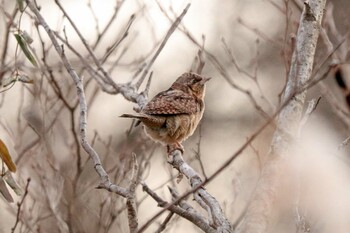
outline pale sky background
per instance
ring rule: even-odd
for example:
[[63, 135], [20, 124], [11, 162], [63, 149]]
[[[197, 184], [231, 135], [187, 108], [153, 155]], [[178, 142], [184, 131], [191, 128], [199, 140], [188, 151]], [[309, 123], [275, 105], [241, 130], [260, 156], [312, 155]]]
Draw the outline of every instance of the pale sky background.
[[[262, 93], [275, 106], [286, 78], [286, 71], [280, 44], [271, 42], [273, 40], [284, 40], [286, 24], [285, 16], [267, 0], [211, 0], [177, 1], [161, 0], [161, 5], [171, 14], [169, 6], [178, 16], [190, 1], [191, 7], [182, 22], [199, 42], [204, 34], [206, 38], [205, 48], [217, 57], [230, 73], [232, 79], [241, 86], [251, 91], [258, 102], [272, 115], [274, 109], [261, 97]], [[337, 146], [348, 136], [343, 127], [330, 111], [326, 101], [322, 100], [319, 107], [310, 118], [302, 134], [296, 155], [290, 159], [288, 166], [292, 174], [303, 176], [301, 187], [302, 203], [307, 207], [312, 220], [316, 219], [316, 225], [325, 232], [343, 232], [350, 227], [346, 217], [350, 215], [349, 161], [345, 151], [337, 151]], [[246, 96], [231, 87], [211, 64], [208, 60], [202, 74], [212, 78], [207, 87], [206, 109], [202, 124], [202, 157], [207, 174], [211, 174], [233, 154], [264, 121]], [[120, 11], [117, 20], [97, 50], [96, 55], [101, 58], [105, 53], [107, 44], [119, 35], [131, 15], [136, 12], [136, 19], [129, 32], [129, 38], [135, 38], [121, 62], [111, 75], [119, 84], [128, 81], [137, 67], [126, 66], [131, 62], [140, 58], [151, 50], [155, 43], [163, 38], [171, 25], [154, 1], [130, 0], [125, 2]], [[248, 201], [259, 175], [257, 155], [249, 148], [227, 169], [213, 182], [207, 186], [207, 190], [219, 200], [232, 223]], [[175, 31], [152, 67], [153, 79], [150, 91], [150, 97], [169, 86], [179, 75], [189, 70], [198, 50], [190, 40], [179, 31]], [[105, 137], [112, 135], [116, 142], [121, 141], [130, 125], [130, 121], [117, 117], [124, 113], [131, 113], [134, 105], [128, 102], [120, 95], [114, 96], [101, 92], [90, 109], [89, 122], [89, 133], [91, 138], [95, 130]], [[61, 0], [62, 4], [88, 42], [92, 44], [95, 40], [95, 22], [85, 1]], [[41, 8], [41, 12], [51, 28], [60, 31], [65, 27], [68, 38], [78, 51], [85, 51], [67, 20], [62, 20], [62, 15], [54, 1], [38, 1]], [[10, 90], [0, 96], [4, 103], [0, 109], [0, 121], [4, 122], [12, 131], [16, 131], [16, 120], [21, 99], [19, 94], [23, 89], [22, 84], [18, 83]], [[294, 232], [282, 230], [294, 216], [284, 221], [284, 217], [293, 214], [292, 195], [295, 191], [288, 192], [290, 179], [286, 174], [286, 186], [276, 205], [276, 221], [272, 223], [271, 232]], [[146, 181], [152, 187], [156, 187], [166, 181], [167, 167], [164, 148], [159, 147], [152, 161], [152, 166]], [[114, 1], [106, 0], [100, 1], [96, 0], [91, 2], [101, 30], [114, 11]], [[226, 40], [240, 66], [249, 73], [254, 73], [254, 65], [258, 64], [257, 75], [261, 88], [260, 92], [252, 80], [241, 74], [234, 68], [221, 43], [222, 37]], [[16, 211], [16, 204], [7, 205], [0, 197], [0, 233], [8, 232], [13, 225], [15, 218], [6, 211]], [[263, 163], [270, 142], [273, 130], [271, 126], [253, 144], [259, 152], [260, 159]], [[139, 208], [140, 224], [146, 222], [149, 217], [159, 210], [153, 200], [148, 199]], [[190, 223], [181, 219], [169, 232], [200, 232]], [[39, 46], [40, 42], [29, 18], [24, 16], [21, 26], [34, 37], [33, 47]], [[0, 128], [0, 137], [7, 143], [15, 158], [16, 154], [13, 148], [17, 136], [9, 135], [2, 124]], [[196, 147], [199, 138], [198, 131], [184, 144], [188, 158], [193, 156], [192, 149]], [[239, 22], [240, 18], [245, 24], [262, 32], [271, 40], [260, 37]], [[28, 95], [24, 102], [28, 114], [36, 108]], [[29, 175], [20, 164], [18, 174], [24, 180]], [[64, 163], [69, 161], [69, 154], [63, 152], [58, 161]], [[187, 181], [183, 180], [178, 187], [181, 192], [188, 189]], [[316, 86], [310, 92], [309, 97], [318, 97], [320, 94]], [[166, 187], [156, 191], [163, 196], [169, 198]], [[58, 56], [51, 53], [49, 60], [53, 63], [59, 62]], [[8, 57], [13, 56], [15, 41], [13, 37]], [[4, 19], [0, 18], [0, 35], [4, 27]], [[292, 15], [296, 20], [299, 16], [297, 10], [293, 10]], [[12, 10], [12, 3], [6, 2], [6, 9]], [[284, 8], [284, 1], [273, 1], [280, 6]], [[194, 168], [199, 169], [198, 163], [193, 162]], [[290, 26], [296, 28], [296, 22], [292, 22]], [[340, 1], [334, 1], [339, 5], [344, 4]], [[72, 59], [76, 58], [66, 50]], [[143, 196], [140, 187], [138, 195]], [[62, 84], [68, 81], [61, 79]], [[329, 81], [330, 87], [335, 84]], [[120, 54], [121, 48], [115, 54]], [[47, 35], [43, 33], [45, 40]]]

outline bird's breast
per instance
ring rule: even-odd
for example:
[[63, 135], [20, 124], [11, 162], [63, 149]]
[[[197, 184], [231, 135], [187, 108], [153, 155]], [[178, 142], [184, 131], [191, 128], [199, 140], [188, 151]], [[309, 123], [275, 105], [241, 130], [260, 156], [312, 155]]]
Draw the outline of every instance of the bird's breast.
[[197, 128], [198, 124], [202, 117], [204, 108], [203, 110], [193, 114], [182, 114], [167, 116], [164, 124], [160, 127], [152, 128], [145, 126], [144, 128], [147, 135], [151, 137], [151, 138], [164, 144], [169, 144], [180, 143], [185, 140], [194, 133], [195, 129]]

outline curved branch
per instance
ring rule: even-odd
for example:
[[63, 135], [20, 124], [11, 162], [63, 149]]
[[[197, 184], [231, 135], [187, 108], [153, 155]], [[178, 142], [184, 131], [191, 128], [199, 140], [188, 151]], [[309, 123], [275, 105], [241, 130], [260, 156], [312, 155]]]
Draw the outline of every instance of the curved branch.
[[63, 47], [60, 46], [53, 32], [48, 25], [34, 4], [31, 0], [27, 0], [27, 4], [30, 9], [36, 16], [40, 25], [42, 25], [45, 30], [50, 38], [65, 67], [75, 84], [77, 89], [77, 95], [79, 100], [80, 112], [80, 130], [81, 144], [84, 149], [90, 157], [94, 163], [94, 167], [96, 171], [100, 177], [100, 183], [98, 188], [103, 188], [109, 191], [114, 192], [124, 197], [127, 197], [129, 192], [127, 189], [123, 188], [111, 183], [108, 175], [104, 169], [101, 164], [100, 158], [96, 152], [91, 146], [88, 141], [87, 134], [87, 107], [84, 89], [82, 79], [79, 77], [66, 56]]

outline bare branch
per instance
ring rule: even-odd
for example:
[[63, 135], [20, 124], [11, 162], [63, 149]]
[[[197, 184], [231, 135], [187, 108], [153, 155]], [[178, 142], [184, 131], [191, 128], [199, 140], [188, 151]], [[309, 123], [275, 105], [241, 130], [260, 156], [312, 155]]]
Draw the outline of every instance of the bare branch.
[[31, 179], [29, 178], [28, 177], [27, 182], [25, 189], [25, 192], [23, 196], [21, 201], [18, 203], [17, 204], [18, 207], [17, 212], [16, 221], [12, 229], [11, 230], [12, 233], [14, 232], [19, 222], [20, 218], [21, 208], [24, 202], [24, 201], [28, 194], [28, 190]]
[[[170, 205], [154, 192], [143, 182], [140, 183], [143, 187], [143, 191], [147, 192], [154, 200], [156, 200], [159, 206], [164, 207], [168, 206], [169, 210], [190, 221], [193, 223], [205, 232], [208, 233], [214, 233], [219, 232], [214, 229], [214, 228], [210, 227], [208, 223], [203, 217], [192, 212], [187, 209], [186, 210], [178, 206], [174, 205]], [[146, 226], [147, 226], [154, 221], [151, 218], [144, 226], [139, 229], [138, 233], [144, 232]]]
[[129, 190], [129, 196], [128, 194], [126, 205], [127, 205], [128, 215], [130, 233], [135, 233], [137, 232], [138, 224], [137, 212], [135, 196], [135, 191], [138, 184], [139, 183], [138, 172], [139, 167], [136, 159], [136, 155], [132, 153], [132, 161], [133, 165], [132, 172], [132, 176], [130, 181]]
[[309, 5], [306, 1], [298, 32], [296, 47], [293, 55], [291, 67], [286, 88], [283, 97], [283, 102], [291, 97], [291, 100], [281, 112], [278, 119], [277, 128], [274, 134], [269, 154], [270, 159], [265, 166], [251, 201], [241, 225], [237, 231], [241, 233], [250, 232], [266, 232], [273, 206], [273, 202], [278, 188], [282, 159], [287, 156], [292, 146], [293, 137], [297, 136], [298, 129], [306, 96], [306, 89], [299, 93], [295, 94], [305, 84], [309, 81], [312, 75], [312, 70], [317, 41], [319, 34], [319, 29], [326, 0], [320, 1], [312, 0]]
[[[263, 108], [258, 104], [250, 90], [247, 90], [238, 85], [230, 76], [224, 65], [221, 63], [219, 61], [213, 54], [206, 49], [202, 48], [202, 45], [195, 38], [185, 27], [186, 26], [180, 25], [182, 26], [178, 28], [184, 35], [188, 37], [188, 39], [198, 47], [203, 49], [203, 53], [207, 56], [206, 57], [219, 72], [222, 76], [228, 83], [231, 87], [242, 93], [246, 95], [256, 109], [265, 119], [269, 119], [269, 114], [265, 112]], [[172, 20], [170, 17], [163, 8], [157, 0], [157, 3], [160, 9], [170, 22], [172, 22]]]
[[37, 18], [40, 25], [42, 25], [45, 30], [50, 38], [65, 67], [70, 75], [75, 84], [77, 88], [77, 94], [79, 99], [80, 111], [80, 130], [81, 144], [84, 149], [88, 154], [94, 163], [94, 167], [96, 171], [100, 177], [100, 184], [97, 188], [103, 188], [109, 191], [114, 192], [124, 197], [127, 197], [128, 193], [126, 189], [111, 183], [109, 177], [104, 169], [101, 164], [100, 158], [94, 149], [90, 145], [88, 141], [87, 134], [87, 108], [86, 101], [83, 84], [81, 79], [80, 79], [67, 58], [62, 47], [59, 45], [57, 40], [54, 34], [47, 24], [45, 20], [40, 13], [34, 4], [31, 0], [27, 0], [28, 8], [34, 13]]
[[321, 97], [317, 98], [319, 99], [314, 99], [310, 100], [307, 108], [305, 113], [300, 122], [299, 129], [299, 131], [298, 135], [300, 135], [300, 132], [302, 128], [304, 128], [305, 125], [307, 121], [313, 112], [314, 112], [318, 105], [321, 99]]
[[153, 64], [164, 47], [168, 40], [172, 34], [176, 29], [186, 14], [191, 4], [189, 3], [182, 12], [173, 23], [170, 28], [166, 34], [166, 35], [156, 52], [150, 61], [145, 68], [138, 82], [135, 85], [137, 90], [143, 82], [150, 69]]
[[106, 63], [105, 62], [108, 58], [113, 52], [122, 42], [128, 35], [129, 34], [129, 30], [135, 19], [135, 15], [133, 13], [130, 18], [124, 30], [124, 31], [121, 36], [111, 47], [107, 49], [106, 53], [102, 59], [102, 63]]
[[155, 232], [156, 233], [160, 233], [165, 230], [165, 229], [167, 225], [170, 221], [174, 214], [174, 212], [170, 212], [162, 223], [159, 227]]

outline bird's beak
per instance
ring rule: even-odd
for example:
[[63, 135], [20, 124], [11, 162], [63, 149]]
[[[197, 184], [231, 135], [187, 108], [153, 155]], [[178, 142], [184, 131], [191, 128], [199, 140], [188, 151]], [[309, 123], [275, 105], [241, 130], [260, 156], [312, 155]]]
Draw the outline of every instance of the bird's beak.
[[204, 84], [212, 78], [210, 77], [208, 78], [204, 77], [203, 78], [200, 82], [202, 84]]

